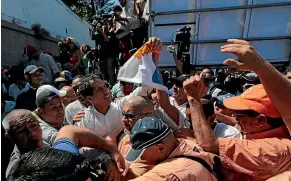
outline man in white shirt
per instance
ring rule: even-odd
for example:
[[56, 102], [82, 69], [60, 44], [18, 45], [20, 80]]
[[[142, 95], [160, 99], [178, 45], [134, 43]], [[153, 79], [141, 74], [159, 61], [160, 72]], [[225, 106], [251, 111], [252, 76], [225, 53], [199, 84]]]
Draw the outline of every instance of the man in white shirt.
[[190, 128], [190, 124], [186, 119], [186, 114], [185, 116], [187, 102], [187, 98], [183, 88], [183, 81], [184, 81], [191, 76], [184, 74], [176, 78], [170, 78], [174, 85], [173, 88], [173, 93], [172, 98], [168, 96], [167, 92], [159, 90], [157, 90], [157, 98], [161, 108], [173, 119], [180, 128]]
[[85, 114], [81, 121], [76, 123], [77, 126], [88, 128], [96, 132], [100, 135], [104, 137], [111, 133], [123, 125], [122, 118], [123, 117], [122, 113], [123, 107], [126, 101], [131, 97], [137, 95], [145, 96], [153, 89], [144, 85], [136, 89], [132, 94], [114, 102], [112, 101], [109, 89], [103, 81], [102, 79], [96, 78], [94, 79], [86, 78], [82, 80], [79, 88], [80, 90], [80, 95], [84, 97], [92, 105], [85, 109]]
[[44, 77], [43, 78], [46, 84], [52, 84], [54, 79], [57, 78], [60, 72], [58, 67], [54, 60], [50, 55], [44, 54], [42, 52], [38, 52], [38, 51], [35, 47], [31, 45], [27, 45], [24, 49], [24, 51], [23, 56], [27, 56], [29, 58], [29, 62], [28, 60], [27, 65], [35, 65], [39, 67], [41, 67], [45, 69], [45, 72], [43, 73]]
[[[110, 91], [104, 82], [99, 78], [90, 79], [92, 78], [86, 78], [81, 81], [79, 88], [79, 93], [85, 100], [91, 104], [88, 108], [85, 108], [85, 114], [81, 121], [76, 123], [77, 126], [88, 128], [95, 131], [99, 134], [104, 137], [111, 133], [123, 125], [122, 120], [123, 115], [122, 114], [123, 107], [126, 101], [133, 96], [147, 96], [151, 92], [153, 88], [142, 84], [141, 87], [136, 88], [130, 95], [123, 98], [114, 102], [112, 102]], [[158, 38], [152, 37], [149, 41], [154, 45], [154, 49], [159, 49], [161, 43]], [[153, 55], [153, 60], [157, 57]], [[156, 63], [159, 60], [155, 60]]]

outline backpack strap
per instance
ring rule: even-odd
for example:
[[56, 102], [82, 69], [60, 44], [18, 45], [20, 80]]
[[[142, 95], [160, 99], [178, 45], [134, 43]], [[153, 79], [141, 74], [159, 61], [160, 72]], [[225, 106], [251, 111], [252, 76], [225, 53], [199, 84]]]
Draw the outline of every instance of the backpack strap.
[[171, 158], [183, 158], [190, 159], [194, 161], [199, 163], [205, 168], [213, 175], [218, 179], [216, 180], [219, 180], [217, 175], [216, 173], [206, 161], [201, 158], [192, 156], [179, 155], [181, 156], [176, 156]]
[[117, 145], [119, 145], [120, 141], [126, 136], [126, 132], [123, 130], [117, 135], [116, 140]]

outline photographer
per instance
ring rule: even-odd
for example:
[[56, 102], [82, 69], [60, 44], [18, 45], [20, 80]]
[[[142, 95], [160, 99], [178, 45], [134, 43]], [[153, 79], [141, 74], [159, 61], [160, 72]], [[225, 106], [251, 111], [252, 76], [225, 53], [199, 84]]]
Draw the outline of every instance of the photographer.
[[[113, 19], [109, 18], [107, 19], [106, 20], [104, 16], [103, 20], [104, 24], [100, 27], [95, 26], [95, 34], [98, 32], [99, 36], [96, 41], [99, 41], [97, 42], [101, 47], [101, 48], [98, 55], [101, 61], [100, 67], [105, 78], [109, 83], [111, 88], [115, 83], [116, 79], [115, 70], [117, 58], [119, 51], [119, 44], [118, 40], [114, 31], [115, 30], [114, 28]], [[93, 37], [94, 39], [94, 34]]]

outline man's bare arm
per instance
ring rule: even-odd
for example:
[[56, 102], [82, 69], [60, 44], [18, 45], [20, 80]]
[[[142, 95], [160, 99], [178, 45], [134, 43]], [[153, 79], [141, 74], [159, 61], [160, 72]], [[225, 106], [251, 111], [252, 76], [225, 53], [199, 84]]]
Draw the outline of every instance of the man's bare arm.
[[236, 68], [240, 70], [251, 70], [257, 73], [266, 91], [272, 102], [278, 110], [282, 116], [286, 125], [291, 133], [291, 94], [290, 95], [291, 89], [291, 83], [283, 76], [268, 62], [261, 57], [256, 51], [247, 41], [235, 39], [229, 39], [228, 44], [221, 47], [221, 52], [226, 53], [232, 53], [238, 57], [239, 61], [232, 59], [227, 59], [223, 64], [229, 65]]
[[217, 138], [216, 138], [212, 129], [209, 124], [208, 124], [206, 119], [204, 113], [200, 100], [200, 96], [204, 85], [203, 76], [201, 75], [195, 75], [183, 82], [183, 86], [190, 106], [192, 125], [195, 137], [198, 144], [200, 146], [206, 151], [211, 153], [218, 154], [219, 150], [219, 146]]
[[228, 116], [224, 114], [218, 113], [219, 112], [215, 113], [216, 119], [219, 121], [232, 126], [235, 126], [237, 123], [236, 119], [234, 117]]
[[167, 92], [159, 90], [157, 90], [157, 98], [161, 108], [165, 111], [174, 122], [178, 125], [179, 125], [179, 119], [180, 111], [174, 106], [170, 104], [169, 97], [167, 93]]
[[78, 146], [83, 147], [88, 147], [103, 150], [110, 153], [112, 159], [116, 162], [119, 169], [122, 170], [122, 168], [125, 168], [125, 164], [124, 159], [115, 146], [107, 141], [102, 137], [95, 132], [91, 130], [86, 128], [82, 128], [75, 126], [68, 125], [61, 128], [55, 140], [56, 141], [62, 138], [67, 138], [75, 142]]

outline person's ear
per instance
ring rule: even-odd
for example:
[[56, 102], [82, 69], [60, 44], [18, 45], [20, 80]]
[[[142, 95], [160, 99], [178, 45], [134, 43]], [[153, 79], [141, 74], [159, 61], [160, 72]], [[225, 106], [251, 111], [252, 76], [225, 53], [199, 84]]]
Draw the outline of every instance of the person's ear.
[[92, 104], [93, 98], [92, 100], [92, 96], [86, 96], [85, 100], [91, 104]]
[[165, 146], [164, 144], [160, 143], [158, 144], [156, 144], [156, 146], [157, 150], [161, 153], [164, 153], [166, 151]]
[[29, 76], [27, 75], [23, 76], [25, 77], [25, 80], [29, 81]]
[[14, 143], [14, 139], [12, 137], [9, 133], [5, 132], [5, 138], [9, 140], [10, 142]]
[[267, 121], [267, 117], [265, 115], [261, 114], [257, 116], [256, 116], [255, 120], [256, 118], [255, 125], [257, 127], [261, 127], [266, 124]]
[[40, 116], [43, 116], [44, 114], [44, 109], [43, 108], [39, 108], [38, 107], [37, 112]]

